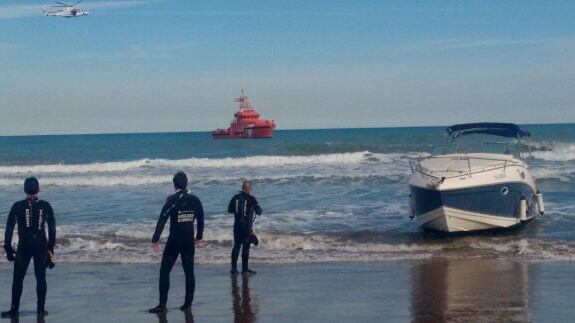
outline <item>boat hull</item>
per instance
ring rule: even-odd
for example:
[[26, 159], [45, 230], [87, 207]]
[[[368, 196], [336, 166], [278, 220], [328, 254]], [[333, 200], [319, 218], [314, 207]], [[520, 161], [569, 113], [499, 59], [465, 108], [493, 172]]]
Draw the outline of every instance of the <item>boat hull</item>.
[[489, 230], [513, 227], [529, 221], [533, 219], [534, 215], [529, 216], [523, 221], [517, 218], [497, 216], [473, 212], [447, 207], [441, 207], [422, 215], [416, 217], [422, 228], [438, 231], [449, 232], [464, 232], [484, 230]]
[[409, 183], [412, 213], [418, 221], [422, 228], [448, 232], [486, 230], [511, 227], [532, 219], [538, 210], [537, 189], [530, 169], [520, 160], [506, 156], [487, 154], [458, 154], [421, 158], [412, 164], [413, 173]]
[[274, 127], [270, 126], [255, 126], [253, 127], [245, 128], [241, 130], [234, 131], [230, 128], [223, 130], [222, 129], [213, 131], [211, 136], [215, 139], [248, 139], [252, 138], [257, 139], [269, 139], [273, 137]]

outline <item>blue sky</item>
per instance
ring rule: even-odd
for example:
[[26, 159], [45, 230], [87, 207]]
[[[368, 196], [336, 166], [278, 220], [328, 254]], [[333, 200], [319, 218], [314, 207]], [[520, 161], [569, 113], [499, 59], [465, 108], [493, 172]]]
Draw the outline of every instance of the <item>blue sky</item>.
[[477, 121], [500, 121], [522, 123], [575, 122], [575, 1], [483, 1], [364, 1], [360, 0], [220, 1], [130, 1], [84, 1], [80, 7], [91, 12], [89, 16], [70, 19], [43, 16], [41, 10], [51, 5], [49, 1], [8, 1], [0, 3], [0, 135], [33, 134], [186, 131], [202, 131], [227, 126], [235, 109], [233, 99], [243, 88], [264, 118], [275, 119], [279, 129], [441, 125]]

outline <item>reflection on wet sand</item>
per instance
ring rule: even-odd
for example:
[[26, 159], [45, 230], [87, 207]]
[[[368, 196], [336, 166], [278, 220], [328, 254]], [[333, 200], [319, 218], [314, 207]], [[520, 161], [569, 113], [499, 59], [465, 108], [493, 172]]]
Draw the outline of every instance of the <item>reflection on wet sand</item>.
[[185, 322], [188, 323], [194, 323], [194, 319], [193, 314], [190, 309], [189, 309], [184, 312], [185, 316]]
[[[188, 310], [184, 311], [185, 319], [185, 323], [194, 323], [194, 319], [193, 314], [189, 308]], [[156, 314], [159, 323], [166, 323], [168, 322], [167, 315], [166, 313], [162, 313], [160, 314]]]
[[249, 283], [250, 275], [242, 275], [241, 278], [242, 282], [241, 291], [241, 297], [240, 294], [240, 289], [238, 286], [238, 275], [231, 275], [232, 287], [232, 295], [233, 303], [234, 319], [234, 323], [249, 323], [256, 322], [256, 315], [258, 311], [256, 302], [252, 302], [250, 295]]
[[419, 263], [412, 267], [411, 313], [413, 322], [527, 322], [532, 321], [532, 290], [534, 290], [535, 275], [532, 271], [536, 268], [524, 262], [510, 261], [491, 259], [473, 259], [469, 260], [442, 260]]
[[159, 313], [161, 314], [156, 314], [159, 323], [166, 323], [168, 322], [166, 313]]

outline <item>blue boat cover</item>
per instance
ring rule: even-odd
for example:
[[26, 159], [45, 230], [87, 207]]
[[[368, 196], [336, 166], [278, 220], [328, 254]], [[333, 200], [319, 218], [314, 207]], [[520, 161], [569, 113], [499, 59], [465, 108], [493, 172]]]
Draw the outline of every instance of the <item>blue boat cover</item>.
[[515, 124], [509, 123], [486, 123], [477, 123], [459, 124], [448, 127], [447, 130], [448, 135], [454, 139], [462, 135], [471, 134], [486, 134], [499, 136], [506, 137], [512, 137], [516, 138], [525, 137], [530, 137], [530, 133], [522, 129]]

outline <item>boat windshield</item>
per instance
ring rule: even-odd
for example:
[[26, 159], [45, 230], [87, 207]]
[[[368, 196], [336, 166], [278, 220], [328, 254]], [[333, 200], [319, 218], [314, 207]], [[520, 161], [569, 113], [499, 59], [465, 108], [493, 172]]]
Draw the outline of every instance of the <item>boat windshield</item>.
[[467, 142], [463, 145], [454, 143], [452, 144], [446, 144], [434, 145], [431, 150], [431, 155], [433, 156], [446, 155], [460, 153], [482, 153], [501, 154], [510, 155], [516, 158], [524, 159], [529, 156], [521, 154], [520, 147], [516, 141], [504, 142], [481, 141], [477, 142]]
[[[488, 123], [479, 123], [473, 124], [456, 125], [448, 128], [448, 137], [445, 144], [436, 145], [432, 146], [430, 156], [437, 156], [455, 154], [482, 153], [509, 155], [527, 162], [532, 159], [529, 141], [530, 137], [530, 133], [512, 124]], [[524, 137], [527, 141], [527, 144], [522, 140]]]
[[502, 154], [511, 155], [517, 157], [518, 157], [518, 152], [517, 147], [516, 145], [509, 142], [483, 142], [481, 146], [481, 152], [490, 153]]
[[431, 151], [431, 155], [441, 155], [452, 154], [457, 153], [458, 148], [458, 144], [444, 144], [440, 145], [437, 145], [433, 146]]

